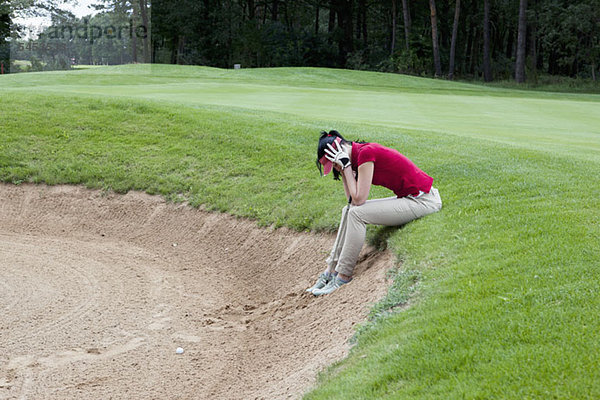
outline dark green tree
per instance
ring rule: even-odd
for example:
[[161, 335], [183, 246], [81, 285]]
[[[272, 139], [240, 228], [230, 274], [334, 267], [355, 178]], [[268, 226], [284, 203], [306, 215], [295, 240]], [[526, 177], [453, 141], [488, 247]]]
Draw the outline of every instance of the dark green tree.
[[517, 52], [515, 68], [515, 79], [517, 83], [521, 83], [525, 82], [525, 68], [526, 46], [527, 20], [527, 0], [520, 0], [519, 12], [518, 27]]
[[458, 28], [460, 13], [460, 0], [455, 0], [455, 11], [453, 24], [451, 44], [450, 51], [450, 56], [448, 76], [449, 81], [454, 79], [455, 62], [456, 48], [456, 44], [458, 32]]
[[442, 73], [440, 55], [439, 46], [438, 23], [438, 15], [435, 0], [429, 0], [429, 4], [431, 15], [431, 30], [432, 34], [433, 54], [433, 58], [435, 70], [435, 77], [441, 77]]
[[[456, 0], [449, 2], [426, 0], [290, 0], [179, 0], [175, 3], [167, 0], [100, 0], [103, 17], [90, 18], [88, 24], [131, 23], [136, 26], [151, 26], [151, 35], [144, 37], [134, 36], [116, 43], [105, 36], [94, 40], [94, 47], [84, 37], [68, 44], [64, 57], [75, 57], [82, 62], [146, 62], [192, 64], [231, 68], [235, 63], [246, 67], [311, 66], [363, 69], [441, 77], [443, 65], [449, 65], [448, 78], [473, 79], [531, 79], [546, 74], [597, 79], [600, 51], [600, 0], [530, 0], [528, 5], [524, 0]], [[1, 4], [9, 3], [12, 10], [32, 9], [33, 0], [0, 0]], [[63, 61], [47, 59], [51, 55], [39, 51], [33, 55], [44, 65], [57, 64]], [[71, 23], [67, 14], [55, 18], [57, 24]], [[43, 0], [46, 7], [51, 9], [63, 0]]]
[[484, 7], [483, 30], [483, 71], [484, 81], [488, 82], [492, 81], [491, 61], [490, 48], [490, 0], [484, 0]]
[[8, 5], [8, 0], [0, 0], [0, 68], [2, 73], [8, 73], [10, 70], [10, 62], [11, 58], [10, 53], [10, 44], [8, 40], [10, 36], [11, 24], [10, 13]]

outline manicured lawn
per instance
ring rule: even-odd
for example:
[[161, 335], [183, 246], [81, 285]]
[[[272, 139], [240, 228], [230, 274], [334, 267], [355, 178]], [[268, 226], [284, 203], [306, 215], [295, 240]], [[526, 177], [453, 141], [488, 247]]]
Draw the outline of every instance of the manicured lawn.
[[[301, 230], [335, 230], [344, 199], [341, 184], [320, 177], [314, 164], [316, 141], [320, 129], [338, 129], [350, 139], [374, 140], [401, 150], [433, 177], [445, 203], [442, 211], [398, 230], [370, 229], [370, 240], [385, 240], [404, 262], [387, 299], [373, 309], [371, 322], [360, 329], [351, 356], [322, 375], [319, 387], [305, 396], [309, 399], [351, 398], [470, 399], [592, 399], [600, 397], [598, 357], [600, 257], [600, 96], [529, 92], [366, 72], [319, 69], [224, 70], [196, 67], [158, 66], [129, 66], [0, 77], [0, 180], [14, 182], [73, 183], [119, 191], [142, 190], [212, 209], [253, 218], [263, 225], [289, 226]], [[378, 188], [371, 197], [389, 196], [388, 191]]]
[[563, 153], [575, 157], [595, 157], [600, 146], [597, 136], [600, 123], [598, 108], [599, 95], [581, 95], [518, 91], [442, 81], [433, 81], [426, 79], [379, 73], [309, 68], [261, 70], [225, 70], [181, 66], [143, 65], [136, 67], [127, 66], [33, 75], [25, 79], [15, 76], [9, 76], [3, 86], [18, 90], [42, 92], [96, 95], [154, 100], [196, 107], [210, 105], [279, 112], [310, 120], [339, 121], [379, 126], [383, 129], [398, 128], [440, 132], [476, 138], [480, 137], [529, 148]]

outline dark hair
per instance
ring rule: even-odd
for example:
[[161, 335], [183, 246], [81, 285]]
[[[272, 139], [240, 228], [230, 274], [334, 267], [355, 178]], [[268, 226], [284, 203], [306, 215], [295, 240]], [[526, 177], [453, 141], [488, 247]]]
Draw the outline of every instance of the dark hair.
[[[322, 175], [322, 166], [319, 161], [325, 154], [325, 150], [328, 144], [332, 144], [337, 138], [341, 138], [341, 144], [351, 144], [352, 142], [346, 140], [340, 133], [335, 130], [328, 131], [330, 132], [322, 131], [320, 134], [317, 151], [317, 158], [316, 163], [319, 170]], [[334, 169], [332, 170], [335, 180], [339, 180], [340, 173]]]

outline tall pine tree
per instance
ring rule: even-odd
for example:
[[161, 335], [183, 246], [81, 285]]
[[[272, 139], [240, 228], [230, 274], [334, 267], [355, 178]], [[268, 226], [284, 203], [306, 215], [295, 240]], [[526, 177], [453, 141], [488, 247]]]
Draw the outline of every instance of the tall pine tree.
[[526, 29], [527, 21], [526, 17], [527, 5], [527, 0], [520, 0], [518, 26], [517, 52], [515, 70], [515, 79], [517, 83], [525, 83], [525, 70], [526, 48]]
[[8, 0], [0, 0], [0, 69], [2, 73], [8, 73], [10, 69], [10, 45], [7, 39], [10, 37], [10, 28], [11, 22], [8, 4]]

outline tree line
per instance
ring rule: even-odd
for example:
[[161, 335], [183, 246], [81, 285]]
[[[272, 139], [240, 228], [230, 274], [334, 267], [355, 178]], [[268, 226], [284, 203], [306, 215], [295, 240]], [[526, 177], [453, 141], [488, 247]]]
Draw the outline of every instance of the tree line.
[[165, 0], [157, 0], [152, 5], [154, 56], [156, 62], [230, 67], [235, 62], [250, 67], [295, 66], [317, 66], [373, 70], [450, 78], [515, 79], [519, 82], [536, 79], [538, 73], [596, 79], [600, 52], [600, 0], [457, 0], [453, 1], [419, 0], [202, 0], [182, 0], [175, 5]]
[[[39, 14], [40, 11], [51, 12], [51, 25], [43, 28], [34, 40], [28, 38], [31, 34], [31, 27], [13, 24], [11, 35], [13, 39], [10, 48], [10, 55], [13, 60], [21, 60], [20, 65], [12, 65], [12, 72], [70, 69], [73, 64], [102, 64], [111, 65], [143, 62], [151, 63], [150, 25], [149, 14], [151, 9], [147, 0], [98, 0], [95, 6], [99, 13], [81, 18], [77, 18], [73, 14], [58, 7], [61, 0], [46, 0], [42, 3], [35, 0], [19, 0], [21, 4], [19, 10], [31, 15]], [[23, 65], [22, 60], [26, 60], [28, 64]]]
[[535, 81], [539, 73], [597, 80], [600, 51], [600, 0], [457, 0], [451, 1], [425, 0], [180, 0], [176, 2], [163, 0], [103, 0], [103, 12], [85, 21], [64, 15], [52, 21], [55, 27], [85, 23], [102, 27], [129, 25], [148, 27], [148, 36], [134, 34], [116, 39], [106, 34], [96, 39], [93, 51], [86, 47], [94, 38], [80, 36], [69, 51], [85, 62], [94, 62], [101, 58], [108, 63], [143, 62], [202, 65], [231, 68], [235, 63], [247, 67], [312, 66], [395, 72], [452, 79], [466, 79]]

